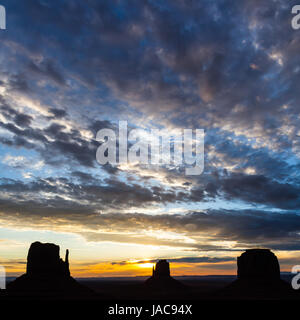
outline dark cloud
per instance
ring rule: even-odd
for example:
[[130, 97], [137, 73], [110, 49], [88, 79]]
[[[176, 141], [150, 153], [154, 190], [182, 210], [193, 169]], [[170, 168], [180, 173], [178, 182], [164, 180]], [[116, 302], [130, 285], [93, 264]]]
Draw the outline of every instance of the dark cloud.
[[229, 199], [240, 199], [249, 202], [260, 203], [278, 208], [291, 209], [299, 209], [300, 204], [299, 199], [300, 192], [299, 187], [286, 183], [279, 183], [275, 180], [268, 179], [264, 176], [251, 175], [249, 176], [241, 174], [233, 174], [231, 177], [222, 181], [222, 190]]
[[62, 109], [52, 108], [49, 110], [53, 115], [52, 119], [57, 119], [64, 118], [67, 114], [68, 113], [64, 110]]
[[18, 74], [14, 75], [15, 74], [11, 75], [9, 80], [8, 85], [9, 90], [17, 91], [26, 93], [30, 91], [30, 89], [26, 76], [23, 74]]
[[[173, 246], [184, 246], [190, 248], [196, 248], [201, 251], [212, 250], [242, 250], [253, 247], [264, 247], [271, 248], [275, 250], [298, 250], [299, 246], [299, 215], [295, 214], [286, 214], [262, 211], [244, 210], [239, 212], [233, 211], [219, 210], [221, 211], [197, 212], [184, 215], [163, 215], [155, 216], [139, 214], [127, 215], [129, 214], [116, 214], [100, 216], [102, 227], [108, 224], [115, 230], [134, 230], [129, 227], [133, 221], [135, 228], [154, 230], [171, 231], [188, 235], [197, 242], [195, 243], [180, 243], [173, 238]], [[237, 243], [231, 248], [225, 248], [216, 244], [209, 246], [209, 242], [205, 235], [211, 240], [233, 241]], [[105, 241], [104, 234], [96, 233], [84, 235], [92, 241]], [[125, 241], [124, 235], [120, 238], [111, 236], [105, 239], [113, 241]], [[141, 243], [138, 238], [134, 238], [130, 241]], [[170, 245], [172, 241], [168, 241], [170, 242], [163, 245]], [[204, 243], [200, 243], [205, 237]]]
[[13, 108], [7, 103], [3, 97], [1, 97], [0, 102], [0, 107], [1, 113], [6, 119], [11, 120], [17, 125], [21, 127], [29, 127], [33, 119], [32, 116], [31, 116], [27, 114], [21, 113]]
[[41, 194], [45, 192], [51, 194], [60, 200], [64, 198], [73, 199], [71, 200], [72, 205], [79, 201], [90, 203], [86, 208], [94, 212], [98, 208], [104, 210], [110, 208], [120, 209], [130, 207], [141, 207], [153, 203], [163, 203], [179, 201], [183, 198], [183, 194], [178, 194], [159, 188], [151, 186], [145, 187], [135, 183], [127, 184], [114, 178], [100, 180], [88, 174], [80, 172], [73, 172], [73, 176], [78, 177], [81, 183], [77, 183], [65, 178], [48, 178], [38, 179], [27, 183], [19, 181], [3, 179], [0, 189], [4, 192], [9, 192], [14, 199], [17, 200], [17, 194], [26, 199], [30, 197], [30, 194], [35, 194], [35, 197], [38, 197], [40, 204], [44, 203], [46, 208], [49, 199], [42, 199]]
[[71, 173], [71, 176], [78, 178], [81, 182], [86, 183], [95, 183], [96, 181], [96, 180], [95, 176], [92, 176], [91, 174], [79, 171], [75, 171]]
[[65, 80], [62, 74], [58, 70], [53, 61], [49, 60], [45, 60], [47, 61], [44, 61], [38, 65], [33, 62], [32, 61], [29, 65], [29, 69], [32, 71], [37, 73], [41, 75], [49, 78], [54, 81], [58, 84], [61, 85], [65, 85]]
[[15, 119], [15, 123], [20, 126], [23, 127], [28, 127], [30, 124], [33, 118], [31, 116], [23, 114], [19, 114], [17, 115], [16, 115]]
[[[230, 257], [220, 257], [222, 258], [216, 257], [203, 256], [199, 257], [192, 256], [190, 257], [171, 258], [167, 258], [168, 262], [183, 263], [218, 263], [223, 262], [234, 261], [237, 259]], [[155, 263], [160, 259], [156, 259], [154, 260], [140, 260], [134, 263], [137, 264], [151, 263]], [[113, 262], [110, 264], [115, 265], [128, 265], [132, 264], [134, 262], [126, 261], [122, 261], [118, 262]]]
[[39, 142], [46, 143], [49, 141], [48, 140], [44, 135], [42, 130], [38, 129], [27, 128], [23, 130], [24, 129], [20, 129], [17, 127], [12, 123], [1, 123], [0, 121], [0, 126], [4, 129], [5, 129], [14, 134], [18, 137], [22, 137], [25, 139], [33, 140]]
[[[216, 244], [210, 244], [210, 241], [231, 241], [236, 244], [229, 250], [239, 250], [253, 246], [264, 246], [278, 250], [286, 250], [299, 248], [299, 238], [300, 222], [299, 215], [295, 213], [281, 213], [269, 211], [242, 210], [238, 211], [220, 210], [209, 210], [205, 212], [193, 212], [186, 214], [169, 214], [151, 215], [136, 213], [122, 213], [125, 208], [137, 208], [150, 203], [169, 201], [174, 202], [169, 194], [163, 193], [158, 195], [149, 188], [142, 188], [138, 185], [126, 186], [116, 181], [105, 181], [105, 185], [94, 185], [89, 183], [82, 185], [73, 183], [64, 178], [57, 179], [49, 178], [27, 183], [18, 182], [8, 179], [2, 179], [1, 193], [6, 196], [1, 198], [0, 206], [1, 218], [4, 222], [8, 219], [16, 224], [35, 226], [44, 225], [49, 223], [54, 226], [58, 220], [60, 228], [71, 225], [88, 230], [82, 233], [78, 231], [90, 241], [106, 241], [161, 245], [194, 248], [201, 250], [221, 250], [223, 246]], [[194, 242], [182, 242], [172, 239], [157, 239], [151, 236], [147, 237], [138, 233], [137, 230], [157, 230], [176, 233], [190, 237]], [[46, 198], [39, 196], [40, 193], [51, 195]], [[91, 180], [88, 176], [84, 178]], [[119, 213], [108, 213], [114, 211]], [[115, 232], [104, 232], [111, 230]], [[106, 214], [99, 214], [100, 211]]]
[[102, 129], [111, 129], [115, 130], [116, 128], [110, 121], [104, 120], [96, 120], [95, 122], [94, 120], [92, 124], [91, 124], [89, 129], [93, 132], [94, 136], [96, 136], [97, 132]]

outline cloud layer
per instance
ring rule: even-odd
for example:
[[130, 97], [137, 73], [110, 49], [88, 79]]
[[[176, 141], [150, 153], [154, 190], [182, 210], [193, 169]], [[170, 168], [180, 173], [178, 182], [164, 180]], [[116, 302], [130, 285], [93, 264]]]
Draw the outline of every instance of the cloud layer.
[[[1, 145], [0, 214], [1, 223], [12, 228], [36, 228], [40, 230], [58, 230], [76, 233], [93, 242], [109, 242], [172, 247], [178, 248], [178, 258], [185, 249], [195, 254], [189, 261], [198, 261], [200, 251], [225, 251], [236, 251], [255, 246], [263, 246], [282, 251], [298, 251], [300, 230], [299, 131], [299, 62], [300, 33], [291, 29], [291, 8], [295, 1], [280, 0], [263, 3], [256, 1], [191, 1], [183, 0], [161, 1], [144, 0], [120, 1], [30, 1], [2, 0], [9, 14], [7, 31], [1, 34], [0, 73], [0, 141]], [[96, 161], [97, 142], [95, 137], [98, 130], [104, 128], [116, 129], [119, 120], [127, 120], [130, 128], [175, 130], [185, 128], [205, 128], [205, 172], [200, 176], [186, 176], [182, 167], [148, 167], [136, 165], [100, 166]]]

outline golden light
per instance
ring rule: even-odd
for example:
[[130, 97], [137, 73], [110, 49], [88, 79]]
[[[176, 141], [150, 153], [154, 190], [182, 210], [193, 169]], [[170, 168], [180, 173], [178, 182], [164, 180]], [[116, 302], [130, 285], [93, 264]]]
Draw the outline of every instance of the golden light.
[[142, 264], [138, 264], [136, 265], [140, 268], [151, 268], [155, 265], [152, 263], [143, 263]]

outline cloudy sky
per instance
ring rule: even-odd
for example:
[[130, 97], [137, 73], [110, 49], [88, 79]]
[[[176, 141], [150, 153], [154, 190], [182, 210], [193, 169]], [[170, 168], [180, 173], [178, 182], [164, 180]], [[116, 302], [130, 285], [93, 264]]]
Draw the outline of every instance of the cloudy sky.
[[[298, 1], [276, 0], [263, 1], [253, 0], [97, 0], [1, 0], [7, 11], [7, 30], [0, 30], [0, 261], [10, 275], [24, 273], [28, 247], [32, 241], [53, 242], [61, 246], [61, 257], [66, 247], [70, 249], [71, 269], [74, 276], [99, 276], [146, 275], [150, 273], [153, 261], [159, 257], [171, 260], [173, 274], [235, 274], [235, 258], [246, 248], [263, 247], [272, 249], [279, 258], [282, 270], [290, 271], [291, 266], [300, 263], [300, 119], [299, 115], [300, 81], [300, 32], [291, 28], [291, 9]], [[117, 129], [120, 120], [127, 120], [129, 127], [146, 130], [163, 129], [170, 133], [186, 128], [205, 130], [205, 170], [200, 176], [186, 176], [183, 166], [144, 166], [137, 164], [101, 165], [96, 162], [96, 151], [100, 144], [96, 139], [97, 130], [104, 128]]]

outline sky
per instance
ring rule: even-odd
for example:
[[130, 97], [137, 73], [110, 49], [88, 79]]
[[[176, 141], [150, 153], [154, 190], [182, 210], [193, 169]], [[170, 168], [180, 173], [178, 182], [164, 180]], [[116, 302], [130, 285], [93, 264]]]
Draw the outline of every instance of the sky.
[[[291, 28], [291, 9], [298, 1], [276, 0], [265, 1], [251, 0], [121, 0], [26, 0], [1, 0], [7, 11], [7, 30], [0, 30], [0, 264], [5, 266], [8, 276], [25, 273], [27, 250], [33, 241], [50, 242], [60, 245], [62, 258], [66, 249], [70, 250], [71, 274], [77, 277], [95, 277], [149, 275], [156, 259], [169, 259], [172, 275], [236, 274], [236, 257], [248, 248], [269, 248], [278, 256], [282, 271], [290, 271], [293, 265], [300, 264], [300, 119], [299, 115], [300, 81], [300, 31]], [[199, 175], [186, 175], [184, 165], [145, 165], [130, 163], [100, 165], [96, 160], [96, 152], [101, 143], [95, 139], [98, 130], [107, 128], [117, 132], [119, 121], [127, 121], [129, 129], [143, 129], [146, 133], [155, 128], [174, 133], [186, 128], [205, 130], [204, 171]]]

